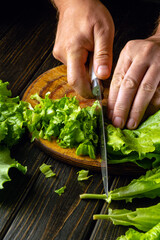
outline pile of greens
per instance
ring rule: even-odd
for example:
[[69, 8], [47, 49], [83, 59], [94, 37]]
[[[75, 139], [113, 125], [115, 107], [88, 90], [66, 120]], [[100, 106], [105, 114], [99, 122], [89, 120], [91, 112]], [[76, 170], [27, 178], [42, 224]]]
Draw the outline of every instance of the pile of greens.
[[16, 144], [21, 137], [25, 130], [25, 122], [23, 117], [23, 113], [26, 108], [28, 104], [20, 101], [19, 97], [11, 98], [11, 92], [7, 88], [8, 83], [3, 83], [0, 79], [0, 189], [2, 189], [5, 182], [11, 180], [8, 174], [10, 168], [15, 167], [21, 171], [22, 173], [26, 173], [27, 169], [27, 168], [23, 166], [19, 163], [10, 157], [10, 148], [15, 144]]
[[58, 144], [63, 148], [76, 148], [76, 155], [88, 155], [95, 160], [96, 156], [96, 150], [98, 142], [97, 127], [97, 121], [99, 113], [98, 108], [99, 104], [97, 100], [91, 107], [80, 108], [78, 100], [74, 97], [70, 98], [66, 97], [56, 100], [53, 100], [49, 98], [50, 93], [47, 93], [44, 99], [37, 94], [33, 95], [32, 99], [36, 100], [40, 103], [36, 105], [34, 109], [28, 108], [24, 113], [24, 118], [26, 123], [29, 130], [32, 134], [32, 141], [36, 138], [42, 138], [51, 141], [55, 136], [58, 140]]

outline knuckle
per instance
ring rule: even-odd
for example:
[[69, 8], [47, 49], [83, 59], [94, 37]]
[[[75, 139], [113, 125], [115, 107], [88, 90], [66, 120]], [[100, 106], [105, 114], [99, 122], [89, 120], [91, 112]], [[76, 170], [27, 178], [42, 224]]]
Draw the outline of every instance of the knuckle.
[[136, 106], [138, 107], [134, 107], [132, 110], [132, 115], [135, 116], [140, 116], [143, 111], [143, 107], [141, 106]]
[[141, 85], [142, 90], [149, 93], [149, 92], [153, 92], [155, 89], [154, 90], [154, 85], [152, 83], [148, 82], [142, 82]]
[[52, 53], [55, 58], [59, 60], [60, 58], [60, 49], [56, 44], [53, 49]]
[[132, 49], [135, 44], [135, 41], [137, 40], [131, 40], [127, 42], [124, 49], [128, 52]]
[[101, 50], [97, 52], [96, 51], [96, 56], [95, 57], [97, 60], [100, 59], [104, 58], [102, 59], [106, 58], [111, 57], [107, 50], [102, 50], [104, 49]]
[[76, 88], [77, 86], [77, 79], [75, 78], [69, 78], [68, 81], [68, 83], [71, 87]]
[[122, 80], [123, 80], [124, 76], [122, 73], [116, 73], [113, 78], [111, 84], [112, 87], [118, 89], [120, 88]]
[[115, 112], [127, 113], [126, 112], [127, 108], [122, 104], [121, 103], [117, 103], [115, 106]]
[[123, 85], [126, 89], [135, 89], [139, 86], [138, 85], [137, 81], [133, 78], [129, 76], [128, 76], [125, 78], [124, 79], [122, 83]]

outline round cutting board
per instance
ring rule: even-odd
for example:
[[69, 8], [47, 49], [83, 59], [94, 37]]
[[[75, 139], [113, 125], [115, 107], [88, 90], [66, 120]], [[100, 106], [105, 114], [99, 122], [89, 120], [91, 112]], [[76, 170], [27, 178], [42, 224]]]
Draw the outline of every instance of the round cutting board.
[[[41, 75], [35, 80], [32, 83], [27, 89], [24, 94], [22, 100], [30, 103], [34, 107], [38, 102], [35, 100], [30, 99], [30, 96], [37, 93], [43, 98], [47, 92], [51, 92], [50, 98], [55, 99], [59, 99], [65, 96], [70, 97], [75, 96], [79, 101], [81, 107], [91, 106], [96, 99], [84, 99], [73, 90], [73, 88], [68, 85], [67, 80], [67, 71], [66, 66], [62, 65], [55, 68], [49, 70]], [[87, 156], [77, 156], [74, 149], [66, 149], [62, 148], [57, 144], [55, 139], [51, 141], [41, 139], [37, 140], [36, 138], [35, 142], [44, 150], [53, 157], [69, 164], [84, 168], [90, 169], [98, 171], [100, 170], [100, 158], [98, 155], [96, 160], [92, 159]], [[108, 170], [110, 174], [114, 174], [121, 175], [121, 174], [128, 175], [141, 173], [142, 169], [132, 164], [116, 164], [114, 165], [109, 165]], [[107, 102], [108, 90], [107, 86], [104, 91], [104, 95], [103, 106]]]

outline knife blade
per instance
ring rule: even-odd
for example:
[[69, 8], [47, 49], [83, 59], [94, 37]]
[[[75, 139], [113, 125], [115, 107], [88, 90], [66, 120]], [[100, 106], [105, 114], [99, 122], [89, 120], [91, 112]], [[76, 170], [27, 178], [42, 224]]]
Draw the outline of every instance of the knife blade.
[[103, 183], [105, 192], [107, 197], [108, 197], [108, 172], [107, 155], [107, 147], [106, 143], [107, 143], [106, 139], [106, 135], [104, 123], [104, 109], [102, 103], [102, 94], [100, 82], [100, 79], [97, 78], [94, 72], [93, 66], [91, 62], [90, 62], [91, 84], [92, 82], [92, 93], [96, 98], [99, 102], [100, 106], [99, 125], [99, 130], [100, 148], [101, 166], [101, 170]]

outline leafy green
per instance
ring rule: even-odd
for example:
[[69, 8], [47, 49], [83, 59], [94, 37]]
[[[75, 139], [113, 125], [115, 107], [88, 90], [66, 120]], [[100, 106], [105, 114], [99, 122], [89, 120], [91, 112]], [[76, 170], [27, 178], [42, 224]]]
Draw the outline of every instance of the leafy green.
[[113, 125], [109, 124], [106, 129], [108, 138], [107, 146], [109, 155], [109, 163], [113, 164], [116, 163], [133, 162], [144, 168], [148, 168], [155, 167], [159, 166], [160, 162], [160, 120], [159, 122], [160, 116], [160, 109], [158, 112], [151, 116], [144, 122], [135, 130], [132, 130], [115, 128]]
[[87, 180], [91, 177], [94, 175], [92, 175], [88, 176], [89, 170], [82, 170], [84, 169], [81, 170], [77, 172], [78, 176], [78, 181], [82, 181]]
[[159, 223], [156, 225], [151, 229], [147, 232], [145, 233], [139, 232], [133, 229], [129, 229], [126, 233], [125, 236], [120, 236], [120, 237], [116, 239], [119, 240], [159, 240], [160, 238], [160, 223]]
[[100, 104], [96, 101], [91, 107], [80, 108], [78, 100], [74, 97], [70, 98], [64, 97], [58, 100], [53, 100], [49, 98], [50, 93], [46, 93], [44, 100], [37, 94], [36, 94], [31, 97], [39, 102], [34, 109], [27, 109], [24, 113], [24, 117], [27, 124], [28, 129], [32, 134], [32, 141], [36, 138], [42, 138], [51, 141], [53, 137], [57, 137], [58, 139], [57, 141], [60, 146], [64, 148], [76, 148], [77, 155], [88, 155], [92, 158], [95, 158], [95, 153], [98, 142], [98, 135], [96, 134], [97, 126], [98, 113], [97, 108]]
[[56, 192], [60, 197], [64, 192], [64, 191], [66, 188], [66, 186], [64, 186], [59, 189], [55, 190], [55, 194]]
[[51, 165], [48, 165], [44, 163], [40, 166], [40, 171], [44, 174], [46, 178], [48, 178], [52, 177], [56, 175], [51, 169]]
[[134, 211], [129, 210], [125, 209], [114, 209], [116, 210], [109, 209], [109, 211], [108, 215], [101, 215], [103, 214], [95, 215], [93, 216], [94, 220], [99, 219], [111, 219], [113, 222], [113, 224], [118, 225], [130, 226], [130, 225], [134, 226], [138, 229], [144, 231], [148, 231], [160, 222], [160, 213], [159, 215], [160, 207], [160, 202], [159, 204], [145, 208], [138, 208]]
[[22, 165], [10, 157], [10, 152], [8, 148], [0, 146], [0, 189], [3, 189], [3, 184], [8, 181], [12, 181], [11, 180], [8, 174], [10, 168], [16, 168], [24, 174], [26, 173], [27, 169], [27, 167], [22, 166]]
[[144, 233], [142, 233], [130, 228], [125, 234], [126, 235], [123, 235], [117, 238], [117, 240], [140, 240], [143, 235], [144, 237]]
[[6, 146], [10, 147], [18, 142], [25, 130], [25, 125], [23, 117], [23, 113], [24, 109], [28, 106], [28, 104], [19, 100], [19, 97], [11, 98], [11, 93], [7, 88], [8, 83], [3, 83], [0, 79], [0, 143], [3, 144], [8, 145]]
[[141, 198], [145, 197], [150, 198], [160, 197], [160, 167], [150, 170], [148, 170], [145, 175], [140, 177], [137, 179], [133, 179], [129, 185], [121, 187], [117, 189], [110, 191], [107, 200], [109, 202], [111, 202], [111, 200], [126, 200], [126, 202], [131, 202], [133, 198]]

